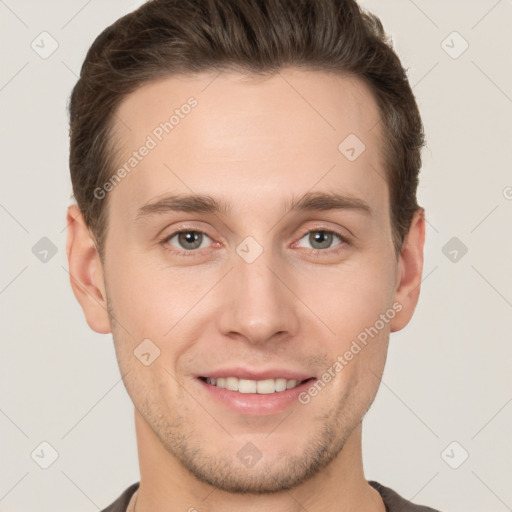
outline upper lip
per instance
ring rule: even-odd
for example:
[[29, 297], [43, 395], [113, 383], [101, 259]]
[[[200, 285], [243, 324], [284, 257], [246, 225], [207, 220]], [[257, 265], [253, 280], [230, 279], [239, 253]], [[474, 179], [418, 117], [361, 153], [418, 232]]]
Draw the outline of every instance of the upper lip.
[[306, 380], [313, 377], [311, 374], [288, 369], [280, 368], [261, 370], [253, 370], [237, 367], [235, 368], [229, 368], [214, 370], [197, 376], [200, 377], [219, 378], [236, 377], [240, 379], [255, 380], [261, 380], [283, 378], [290, 380], [295, 380], [299, 381]]

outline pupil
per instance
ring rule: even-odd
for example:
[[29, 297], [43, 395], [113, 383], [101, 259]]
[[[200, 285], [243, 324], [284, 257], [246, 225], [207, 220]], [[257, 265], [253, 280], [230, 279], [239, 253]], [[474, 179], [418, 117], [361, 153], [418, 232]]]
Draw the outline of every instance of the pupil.
[[310, 242], [314, 248], [314, 244], [318, 244], [321, 246], [316, 248], [327, 248], [331, 245], [332, 239], [332, 234], [328, 233], [324, 231], [319, 231], [312, 233], [310, 236]]
[[[186, 248], [191, 249], [195, 249], [201, 245], [201, 238], [202, 234], [195, 232], [185, 232], [180, 234], [179, 238], [180, 243]], [[188, 248], [187, 246], [188, 243]]]

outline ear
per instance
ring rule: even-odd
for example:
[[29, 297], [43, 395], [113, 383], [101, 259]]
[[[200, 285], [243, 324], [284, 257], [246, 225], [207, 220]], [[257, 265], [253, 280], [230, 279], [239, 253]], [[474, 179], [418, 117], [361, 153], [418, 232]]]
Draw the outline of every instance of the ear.
[[414, 213], [408, 233], [405, 238], [399, 257], [397, 272], [398, 280], [395, 295], [395, 301], [401, 305], [401, 310], [396, 314], [391, 323], [391, 332], [399, 331], [407, 325], [412, 317], [419, 298], [423, 267], [423, 253], [425, 237], [425, 213], [423, 208], [420, 208]]
[[106, 334], [111, 332], [110, 322], [108, 314], [105, 286], [102, 266], [96, 246], [82, 215], [77, 205], [70, 205], [67, 211], [67, 223], [68, 227], [66, 248], [71, 286], [75, 296], [83, 309], [86, 320], [91, 329], [99, 333]]

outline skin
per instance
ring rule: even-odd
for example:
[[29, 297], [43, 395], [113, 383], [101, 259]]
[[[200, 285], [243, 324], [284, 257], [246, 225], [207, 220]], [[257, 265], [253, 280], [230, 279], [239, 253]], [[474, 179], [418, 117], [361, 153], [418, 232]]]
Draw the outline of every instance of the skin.
[[[366, 482], [362, 468], [361, 421], [376, 395], [385, 362], [390, 333], [404, 328], [412, 317], [420, 293], [425, 225], [423, 210], [417, 210], [399, 256], [392, 245], [389, 198], [382, 155], [383, 141], [377, 106], [368, 88], [356, 78], [289, 68], [270, 78], [249, 78], [235, 72], [174, 77], [148, 84], [129, 95], [120, 106], [115, 131], [120, 166], [144, 142], [148, 134], [193, 95], [199, 105], [108, 194], [109, 227], [104, 262], [100, 261], [93, 238], [76, 206], [69, 206], [67, 252], [73, 290], [82, 307], [89, 326], [98, 333], [112, 333], [121, 374], [134, 406], [141, 476], [136, 512], [198, 509], [202, 511], [257, 511], [385, 510], [379, 494]], [[402, 308], [308, 405], [295, 404], [282, 413], [256, 416], [235, 413], [208, 397], [195, 376], [229, 365], [256, 369], [283, 366], [319, 377], [347, 350], [360, 332], [371, 325], [396, 302]], [[193, 192], [224, 200], [231, 205], [229, 213], [171, 212], [135, 220], [137, 209], [169, 193], [188, 194]], [[335, 191], [364, 200], [372, 209], [371, 216], [355, 210], [290, 212], [283, 204], [308, 192]], [[338, 151], [338, 145], [351, 132], [364, 141], [366, 149], [353, 163]], [[134, 356], [133, 351], [147, 337], [160, 349], [160, 356], [147, 367]], [[236, 247], [251, 235], [264, 250], [250, 265], [236, 253]], [[183, 228], [206, 233], [199, 249], [191, 249], [182, 238], [161, 241]], [[238, 459], [237, 452], [250, 441], [261, 451], [261, 459], [249, 469]], [[324, 230], [346, 237], [347, 243], [335, 237], [321, 248], [313, 236]]]

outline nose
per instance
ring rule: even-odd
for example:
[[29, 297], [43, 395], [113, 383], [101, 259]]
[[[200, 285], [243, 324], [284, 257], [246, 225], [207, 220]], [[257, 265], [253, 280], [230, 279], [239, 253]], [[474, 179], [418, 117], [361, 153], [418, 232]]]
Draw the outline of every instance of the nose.
[[299, 320], [297, 315], [299, 300], [294, 294], [290, 276], [283, 264], [279, 264], [269, 251], [264, 251], [255, 261], [248, 263], [236, 254], [234, 258], [234, 267], [225, 280], [221, 292], [223, 294], [221, 311], [219, 311], [218, 324], [220, 330], [225, 336], [242, 338], [253, 344], [262, 344], [272, 340], [283, 339], [296, 334], [299, 324]]

